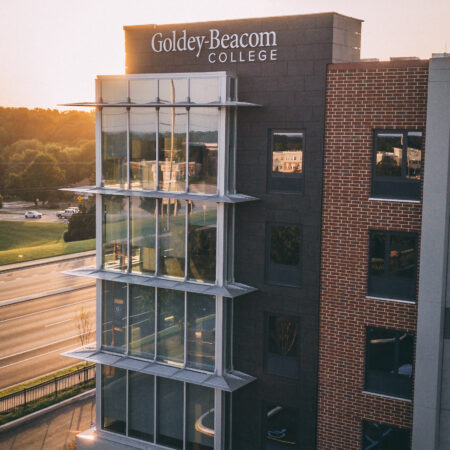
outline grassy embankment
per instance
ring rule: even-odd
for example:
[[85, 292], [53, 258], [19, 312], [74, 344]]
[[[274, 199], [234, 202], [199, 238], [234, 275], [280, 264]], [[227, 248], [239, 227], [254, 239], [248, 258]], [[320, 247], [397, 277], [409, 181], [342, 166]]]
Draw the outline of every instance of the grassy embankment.
[[44, 223], [17, 221], [0, 221], [0, 265], [8, 264], [55, 256], [86, 251], [95, 249], [95, 239], [65, 243], [63, 240], [63, 234], [66, 229], [66, 225], [59, 223]]

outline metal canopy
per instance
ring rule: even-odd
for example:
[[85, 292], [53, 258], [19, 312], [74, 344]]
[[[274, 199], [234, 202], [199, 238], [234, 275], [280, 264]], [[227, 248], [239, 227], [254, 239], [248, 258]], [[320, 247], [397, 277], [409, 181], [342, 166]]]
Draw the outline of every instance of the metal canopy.
[[229, 283], [224, 286], [220, 286], [213, 284], [201, 283], [193, 281], [170, 279], [158, 276], [143, 276], [118, 272], [114, 272], [96, 268], [91, 266], [61, 272], [65, 274], [82, 277], [86, 277], [110, 281], [126, 283], [144, 286], [162, 288], [208, 295], [222, 296], [229, 298], [235, 298], [256, 291], [256, 288], [246, 285], [238, 283]]
[[119, 368], [179, 381], [222, 390], [229, 392], [233, 392], [241, 388], [255, 380], [256, 378], [247, 374], [237, 371], [226, 373], [222, 376], [211, 373], [201, 372], [186, 368], [180, 368], [167, 365], [152, 361], [146, 361], [140, 360], [127, 356], [116, 355], [101, 351], [86, 350], [85, 348], [81, 348], [64, 353], [61, 355], [76, 359], [93, 362], [98, 364], [111, 366]]
[[91, 102], [79, 102], [60, 104], [57, 106], [84, 107], [159, 107], [165, 108], [166, 107], [185, 107], [189, 108], [194, 107], [260, 107], [263, 105], [248, 102], [236, 101], [226, 101], [222, 102], [216, 101], [218, 102], [200, 103], [185, 102], [171, 103], [154, 102], [144, 103], [121, 102], [117, 103]]
[[81, 187], [63, 188], [58, 190], [88, 194], [96, 194], [122, 196], [138, 197], [159, 198], [169, 198], [183, 200], [187, 200], [208, 201], [218, 203], [230, 203], [232, 204], [258, 200], [258, 198], [243, 194], [228, 194], [223, 196], [215, 194], [201, 194], [186, 192], [181, 193], [164, 191], [159, 191], [145, 190], [139, 191], [126, 189], [89, 186], [85, 186]]

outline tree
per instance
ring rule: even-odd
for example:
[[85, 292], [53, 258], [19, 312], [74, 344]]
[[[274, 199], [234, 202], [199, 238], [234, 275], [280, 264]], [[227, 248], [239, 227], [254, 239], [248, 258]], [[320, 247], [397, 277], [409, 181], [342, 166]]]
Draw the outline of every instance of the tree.
[[78, 313], [78, 317], [77, 326], [79, 333], [79, 337], [82, 347], [83, 347], [90, 343], [93, 337], [93, 330], [94, 332], [93, 321], [91, 315], [85, 308], [86, 307], [81, 307]]
[[80, 208], [80, 212], [72, 215], [69, 220], [68, 226], [68, 230], [65, 232], [63, 237], [65, 242], [70, 242], [75, 241], [95, 238], [96, 231], [95, 226], [95, 216], [96, 218], [95, 205], [93, 204], [87, 209], [83, 204]]

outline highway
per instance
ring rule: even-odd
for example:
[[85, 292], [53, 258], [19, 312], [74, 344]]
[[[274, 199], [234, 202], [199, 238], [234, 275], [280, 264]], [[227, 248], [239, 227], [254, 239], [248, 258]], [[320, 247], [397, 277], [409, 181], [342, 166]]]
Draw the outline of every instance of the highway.
[[[94, 257], [66, 261], [3, 273], [0, 273], [0, 351], [0, 389], [74, 364], [77, 361], [58, 355], [63, 352], [81, 346], [78, 316], [82, 307], [92, 316], [92, 326], [95, 331], [95, 288], [93, 280], [67, 276], [59, 273], [64, 270], [94, 263]], [[90, 340], [95, 341], [95, 332]], [[9, 304], [13, 299], [15, 303]]]

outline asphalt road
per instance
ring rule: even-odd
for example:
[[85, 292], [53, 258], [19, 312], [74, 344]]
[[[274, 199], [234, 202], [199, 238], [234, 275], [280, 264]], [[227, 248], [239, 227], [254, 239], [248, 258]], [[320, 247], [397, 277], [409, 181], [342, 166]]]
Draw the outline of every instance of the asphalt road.
[[[92, 280], [66, 276], [58, 272], [83, 265], [93, 264], [93, 257], [88, 259], [67, 261], [0, 274], [0, 355], [0, 389], [34, 378], [59, 369], [73, 365], [76, 361], [66, 357], [59, 356], [61, 353], [80, 346], [81, 342], [79, 335], [78, 322], [79, 313], [82, 307], [91, 314], [93, 330], [95, 327], [95, 287]], [[20, 301], [22, 299], [53, 292], [65, 288], [65, 293], [43, 296], [34, 300]], [[17, 303], [1, 306], [11, 299], [18, 300]], [[95, 333], [90, 340], [95, 341]]]
[[[64, 219], [60, 219], [56, 217], [57, 210], [53, 209], [48, 209], [40, 207], [36, 207], [33, 202], [4, 202], [4, 206], [0, 210], [0, 220], [11, 221], [47, 222], [56, 223], [64, 223]], [[31, 210], [40, 212], [42, 215], [42, 219], [37, 219], [25, 218], [24, 215], [26, 211], [31, 211]], [[65, 208], [61, 208], [62, 210]]]

